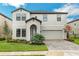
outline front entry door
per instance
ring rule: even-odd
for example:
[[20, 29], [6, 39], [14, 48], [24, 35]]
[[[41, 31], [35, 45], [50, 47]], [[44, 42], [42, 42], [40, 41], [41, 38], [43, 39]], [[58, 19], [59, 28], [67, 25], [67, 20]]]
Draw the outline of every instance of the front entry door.
[[30, 36], [31, 40], [33, 35], [34, 36], [37, 32], [37, 28], [36, 25], [31, 25], [30, 30]]

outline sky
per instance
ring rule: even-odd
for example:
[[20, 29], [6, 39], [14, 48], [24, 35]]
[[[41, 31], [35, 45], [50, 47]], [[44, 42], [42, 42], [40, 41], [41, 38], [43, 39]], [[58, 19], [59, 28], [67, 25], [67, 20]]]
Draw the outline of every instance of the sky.
[[74, 20], [79, 19], [79, 3], [18, 3], [14, 4], [10, 3], [0, 3], [0, 13], [1, 13], [9, 17], [10, 18], [12, 18], [12, 16], [11, 12], [16, 9], [20, 7], [24, 8], [31, 11], [40, 10], [48, 11], [53, 12], [68, 12], [67, 19], [69, 21], [70, 21]]

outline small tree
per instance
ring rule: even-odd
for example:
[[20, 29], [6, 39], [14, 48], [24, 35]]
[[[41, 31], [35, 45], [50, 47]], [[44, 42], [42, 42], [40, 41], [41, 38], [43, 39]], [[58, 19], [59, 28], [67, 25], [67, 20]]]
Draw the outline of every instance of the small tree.
[[4, 35], [6, 40], [8, 40], [9, 30], [6, 20], [4, 23]]
[[67, 33], [67, 39], [69, 39], [69, 33], [72, 29], [73, 28], [69, 25], [66, 25], [65, 29]]
[[37, 44], [42, 44], [45, 39], [43, 35], [39, 34], [37, 34], [33, 36], [31, 42]]

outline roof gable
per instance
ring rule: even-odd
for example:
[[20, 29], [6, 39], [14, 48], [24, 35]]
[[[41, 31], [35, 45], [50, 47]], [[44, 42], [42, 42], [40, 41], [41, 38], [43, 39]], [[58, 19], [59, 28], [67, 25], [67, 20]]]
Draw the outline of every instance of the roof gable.
[[23, 8], [19, 8], [13, 11], [12, 12], [12, 13], [18, 11], [18, 10], [22, 10], [30, 12], [30, 11]]
[[41, 24], [42, 21], [34, 17], [31, 18], [25, 21], [26, 23], [31, 20], [35, 20], [40, 22]]

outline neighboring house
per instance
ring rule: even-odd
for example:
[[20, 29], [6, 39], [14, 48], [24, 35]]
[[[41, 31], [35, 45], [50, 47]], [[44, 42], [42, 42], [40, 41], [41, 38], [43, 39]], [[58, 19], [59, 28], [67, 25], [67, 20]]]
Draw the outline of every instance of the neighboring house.
[[12, 31], [12, 20], [8, 17], [1, 13], [0, 14], [0, 37], [4, 37], [4, 31], [5, 21], [10, 31], [10, 35]]
[[66, 34], [64, 30], [64, 27], [67, 23], [66, 17], [67, 13], [65, 12], [44, 12], [40, 11], [42, 12], [35, 11], [37, 12], [29, 11], [28, 10], [21, 8], [19, 8], [17, 9], [12, 12], [12, 18], [13, 16], [12, 20], [13, 20], [12, 24], [13, 22], [12, 27], [13, 30], [12, 35], [13, 33], [12, 38], [15, 39], [24, 39], [28, 41], [30, 41], [33, 35], [37, 34], [41, 34], [44, 35], [46, 40], [49, 39], [66, 39]]
[[79, 19], [78, 19], [71, 21], [67, 23], [72, 29], [70, 32], [70, 34], [79, 34]]

